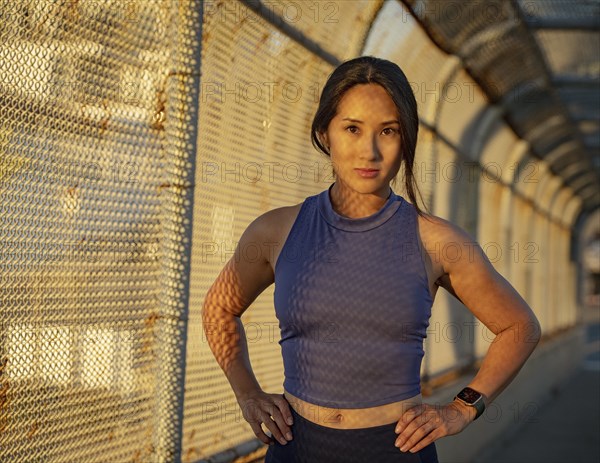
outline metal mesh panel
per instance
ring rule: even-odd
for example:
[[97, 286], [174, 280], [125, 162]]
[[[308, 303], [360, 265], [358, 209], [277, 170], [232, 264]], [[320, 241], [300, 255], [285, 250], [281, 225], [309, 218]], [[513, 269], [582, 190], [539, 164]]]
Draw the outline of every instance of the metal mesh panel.
[[[324, 49], [341, 60], [351, 59], [356, 55], [355, 50], [359, 49], [363, 42], [365, 33], [371, 24], [374, 15], [380, 8], [384, 0], [356, 0], [309, 2], [292, 2], [285, 0], [275, 0], [264, 3], [271, 12], [280, 16], [283, 20], [296, 28], [316, 42]], [[342, 36], [339, 31], [343, 31]]]
[[[232, 256], [239, 237], [250, 222], [265, 211], [298, 203], [333, 183], [330, 164], [325, 156], [315, 151], [310, 142], [310, 127], [322, 87], [333, 67], [321, 57], [314, 54], [240, 2], [226, 2], [227, 15], [220, 13], [221, 4], [214, 5], [204, 16], [199, 124], [199, 135], [190, 295], [190, 319], [187, 354], [182, 456], [183, 462], [195, 462], [230, 449], [240, 455], [264, 444], [256, 440], [249, 424], [244, 420], [230, 385], [211, 352], [201, 322], [200, 312], [205, 295], [221, 269]], [[242, 317], [254, 373], [263, 389], [272, 393], [283, 393], [283, 368], [279, 340], [280, 334], [273, 306], [273, 284], [255, 300]], [[304, 21], [290, 21], [292, 10], [288, 10], [288, 18], [282, 17], [284, 24], [297, 30], [311, 32], [309, 38], [322, 44], [324, 50], [358, 56], [361, 40], [347, 40], [347, 28], [353, 32], [353, 37], [361, 37], [368, 26], [359, 13], [365, 2], [336, 2], [334, 21], [308, 22], [311, 4], [302, 4]], [[281, 7], [273, 2], [264, 2], [281, 15]], [[319, 1], [317, 6], [322, 14], [325, 3]]]
[[198, 5], [188, 2], [186, 12], [173, 0], [39, 1], [0, 2], [0, 280], [0, 460], [38, 462], [131, 462], [173, 460], [178, 442], [177, 396], [182, 374], [178, 369], [185, 338], [185, 237], [189, 229], [182, 218], [189, 214], [189, 173], [195, 133], [193, 92], [196, 64], [189, 58], [197, 51]]
[[[541, 47], [547, 61], [553, 73], [561, 75], [565, 75], [575, 74], [578, 76], [585, 76], [596, 77], [600, 71], [600, 48], [598, 45], [599, 37], [598, 32], [580, 31], [555, 31], [544, 30], [535, 32], [536, 38]], [[590, 44], [591, 46], [582, 47], [580, 44]]]
[[430, 18], [438, 24], [440, 32], [446, 41], [451, 42], [454, 48], [460, 48], [471, 38], [491, 25], [511, 20], [513, 15], [510, 3], [500, 0], [449, 2], [441, 0], [414, 1], [407, 2], [413, 5], [415, 13], [421, 18]]
[[538, 0], [534, 2], [525, 0], [518, 0], [519, 4], [528, 18], [532, 21], [550, 18], [564, 18], [585, 19], [599, 14], [600, 6], [597, 1], [582, 1], [562, 0]]
[[[562, 143], [577, 143], [571, 157], [579, 160], [580, 172], [594, 171], [593, 154], [597, 149], [592, 138], [584, 139], [568, 113], [571, 104], [567, 97], [565, 106], [558, 98], [556, 87], [586, 86], [592, 99], [598, 67], [597, 41], [599, 2], [554, 0], [500, 2], [495, 0], [484, 2], [448, 2], [437, 0], [404, 0], [436, 44], [446, 51], [461, 57], [465, 67], [493, 103], [498, 103], [505, 109], [506, 119], [517, 134], [530, 141], [532, 154], [540, 158], [548, 157]], [[556, 139], [551, 143], [540, 144], [541, 137], [532, 141], [527, 132], [549, 125], [559, 115], [566, 116], [565, 123], [569, 139]], [[600, 184], [590, 177], [588, 183], [577, 183], [574, 177], [563, 176], [566, 183], [585, 201], [581, 211], [592, 210], [598, 205], [595, 185]], [[594, 118], [594, 112], [586, 109], [584, 114], [576, 109], [573, 119]], [[559, 166], [551, 165], [552, 172], [562, 176]], [[546, 134], [553, 135], [549, 126]]]
[[[480, 47], [466, 60], [466, 64], [475, 72], [480, 73], [488, 86], [494, 99], [498, 99], [523, 82], [533, 82], [538, 77], [539, 63], [531, 58], [531, 52], [529, 44], [519, 37], [509, 35], [500, 40], [496, 37], [492, 37], [490, 42], [484, 47]], [[498, 67], [506, 71], [502, 73], [497, 72]]]

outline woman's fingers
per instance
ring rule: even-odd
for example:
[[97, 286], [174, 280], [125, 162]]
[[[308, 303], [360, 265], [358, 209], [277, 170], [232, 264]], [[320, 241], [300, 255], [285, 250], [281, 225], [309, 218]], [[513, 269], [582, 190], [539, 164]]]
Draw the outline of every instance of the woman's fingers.
[[399, 437], [396, 441], [396, 446], [400, 448], [401, 451], [406, 451], [410, 449], [417, 444], [421, 442], [423, 438], [429, 434], [436, 427], [433, 421], [427, 421], [417, 428], [407, 436]]
[[395, 444], [401, 451], [405, 451], [409, 449], [419, 442], [422, 438], [428, 434], [437, 427], [438, 419], [438, 409], [427, 404], [422, 404], [406, 412], [396, 427], [396, 432], [400, 431]]
[[287, 444], [288, 439], [286, 439], [288, 432], [291, 436], [291, 431], [287, 424], [284, 422], [284, 418], [282, 414], [279, 409], [276, 405], [272, 405], [272, 409], [270, 412], [271, 416], [267, 416], [270, 414], [267, 412], [265, 413], [266, 417], [264, 423], [271, 431], [274, 437], [283, 445]]
[[269, 412], [276, 427], [276, 432], [273, 432], [275, 438], [284, 445], [289, 441], [293, 439], [293, 437], [290, 426], [288, 423], [288, 417], [291, 421], [292, 417], [289, 404], [283, 395], [276, 395], [273, 399], [272, 409]]
[[[262, 392], [256, 395], [242, 403], [244, 417], [251, 426], [256, 436], [264, 443], [269, 444], [275, 439], [285, 446], [293, 437], [290, 426], [288, 424], [287, 419], [292, 419], [292, 416], [289, 404], [283, 395], [279, 394], [270, 394]], [[272, 436], [268, 436], [264, 431], [261, 424], [264, 424], [267, 429], [271, 432]]]
[[284, 395], [281, 395], [279, 401], [280, 405], [279, 407], [285, 420], [286, 424], [291, 425], [289, 426], [293, 425], [293, 420], [290, 403], [287, 400]]
[[257, 437], [259, 440], [268, 445], [270, 445], [272, 441], [270, 437], [265, 434], [261, 426], [261, 422], [262, 421], [259, 420], [255, 421], [248, 421], [254, 433]]
[[442, 436], [442, 432], [439, 432], [439, 428], [437, 428], [427, 434], [424, 438], [414, 445], [408, 444], [406, 449], [412, 453], [418, 452]]
[[395, 444], [403, 452], [410, 450], [414, 452], [418, 451], [437, 439], [442, 437], [459, 433], [468, 425], [471, 420], [469, 415], [472, 411], [468, 410], [463, 414], [456, 408], [457, 404], [453, 402], [443, 406], [434, 406], [427, 404], [420, 405], [420, 410], [405, 414], [397, 425], [396, 432], [400, 431]]

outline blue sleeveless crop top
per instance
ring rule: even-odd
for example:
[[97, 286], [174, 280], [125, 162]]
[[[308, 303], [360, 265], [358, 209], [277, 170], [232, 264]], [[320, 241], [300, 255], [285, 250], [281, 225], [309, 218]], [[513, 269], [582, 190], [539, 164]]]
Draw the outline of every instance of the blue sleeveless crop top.
[[330, 196], [332, 184], [327, 190], [305, 199], [280, 253], [275, 268], [274, 306], [281, 334], [280, 343], [284, 367], [284, 388], [296, 397], [314, 404], [334, 408], [363, 408], [381, 405], [409, 398], [420, 393], [420, 368], [424, 352], [423, 347], [433, 302], [417, 236], [417, 215], [413, 205], [392, 191], [383, 207], [369, 217], [349, 218], [338, 214], [332, 207]]

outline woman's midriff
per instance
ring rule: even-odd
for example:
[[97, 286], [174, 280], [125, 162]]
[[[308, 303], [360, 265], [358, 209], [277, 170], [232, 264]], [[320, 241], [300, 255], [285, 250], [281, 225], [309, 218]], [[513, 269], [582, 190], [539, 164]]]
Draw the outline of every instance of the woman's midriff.
[[375, 407], [352, 409], [348, 409], [330, 408], [313, 404], [305, 401], [284, 390], [284, 396], [296, 412], [307, 420], [320, 425], [340, 429], [349, 429], [364, 428], [384, 425], [399, 421], [404, 412], [413, 407], [422, 403], [422, 395], [420, 394], [407, 399]]

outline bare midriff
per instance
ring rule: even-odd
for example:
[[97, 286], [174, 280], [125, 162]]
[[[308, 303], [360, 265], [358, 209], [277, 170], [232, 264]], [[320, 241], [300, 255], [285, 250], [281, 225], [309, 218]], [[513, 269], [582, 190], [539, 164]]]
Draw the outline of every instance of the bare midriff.
[[365, 428], [389, 424], [399, 421], [404, 412], [413, 407], [422, 403], [422, 395], [419, 394], [410, 398], [395, 402], [374, 407], [349, 409], [331, 408], [313, 404], [305, 401], [284, 390], [284, 396], [293, 408], [299, 415], [312, 422], [323, 426], [340, 429], [350, 429]]

